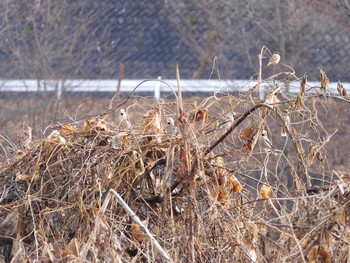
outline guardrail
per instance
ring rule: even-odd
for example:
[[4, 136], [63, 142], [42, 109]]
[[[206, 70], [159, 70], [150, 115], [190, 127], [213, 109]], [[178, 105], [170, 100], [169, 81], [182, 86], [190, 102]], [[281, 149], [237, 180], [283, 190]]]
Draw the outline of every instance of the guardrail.
[[[44, 91], [56, 93], [59, 98], [63, 92], [117, 92], [118, 80], [40, 80], [30, 79], [28, 80], [0, 80], [0, 94], [3, 92], [31, 92]], [[211, 93], [242, 92], [246, 91], [256, 85], [258, 81], [248, 80], [182, 80], [180, 81], [182, 92], [201, 93]], [[176, 79], [161, 80], [164, 82], [161, 82], [156, 79], [152, 80], [126, 79], [121, 81], [120, 91], [124, 93], [129, 93], [139, 85], [136, 92], [145, 92], [154, 94], [156, 98], [159, 97], [162, 92], [171, 92], [171, 89], [167, 86], [170, 85], [176, 92], [177, 88], [177, 83]], [[293, 93], [299, 92], [299, 81], [289, 82], [287, 87], [284, 82], [279, 83], [281, 86], [281, 90], [288, 88], [288, 92]], [[328, 86], [329, 90], [333, 92], [337, 92], [337, 82], [330, 82]], [[320, 86], [320, 82], [307, 82], [307, 86]], [[269, 83], [265, 82], [261, 84], [264, 88], [273, 86], [273, 82]], [[343, 83], [345, 88], [350, 86], [350, 83]]]

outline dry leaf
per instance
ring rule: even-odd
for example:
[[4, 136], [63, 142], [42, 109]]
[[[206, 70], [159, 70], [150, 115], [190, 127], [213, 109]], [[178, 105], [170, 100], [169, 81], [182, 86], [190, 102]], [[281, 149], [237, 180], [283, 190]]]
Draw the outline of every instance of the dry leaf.
[[325, 91], [327, 91], [327, 87], [329, 82], [329, 80], [327, 76], [323, 70], [321, 69], [320, 69], [321, 85], [321, 89]]
[[144, 115], [143, 116], [141, 123], [141, 129], [143, 134], [152, 134], [163, 133], [163, 129], [161, 119], [161, 117], [157, 110], [150, 110]]
[[147, 237], [141, 229], [140, 225], [136, 224], [132, 224], [131, 227], [131, 233], [134, 241], [141, 242], [146, 241], [147, 239]]
[[260, 187], [259, 195], [259, 199], [267, 199], [271, 197], [272, 193], [272, 191], [270, 187], [266, 185], [262, 185], [261, 189]]
[[219, 166], [224, 166], [224, 161], [222, 156], [217, 156], [215, 159], [216, 164]]
[[332, 244], [333, 242], [333, 237], [329, 231], [327, 230], [325, 230], [324, 234], [324, 238], [325, 242], [329, 248]]
[[82, 130], [84, 131], [82, 132], [90, 132], [92, 130], [106, 131], [107, 129], [107, 122], [105, 120], [96, 118], [92, 118], [94, 119], [87, 120], [84, 122]]
[[348, 97], [348, 95], [346, 89], [345, 89], [340, 81], [338, 81], [337, 86], [338, 93], [341, 95], [339, 96]]
[[253, 132], [256, 128], [256, 125], [253, 125], [243, 130], [240, 135], [240, 138], [243, 140], [249, 139], [253, 137], [254, 136]]
[[78, 257], [79, 255], [79, 244], [77, 238], [72, 238], [66, 246], [63, 251], [62, 255], [65, 256], [71, 256]]
[[72, 135], [73, 133], [77, 131], [77, 128], [74, 126], [70, 124], [65, 124], [63, 125], [62, 125], [59, 127], [63, 135], [66, 136]]
[[238, 193], [242, 191], [243, 187], [238, 180], [234, 175], [231, 175], [230, 177], [230, 181], [232, 185], [233, 191], [234, 193]]
[[219, 192], [217, 200], [220, 202], [221, 201], [226, 201], [228, 197], [228, 196], [224, 187], [225, 186], [220, 186], [219, 188]]
[[254, 135], [255, 135], [256, 125], [253, 125], [243, 130], [240, 135], [241, 140], [245, 141], [244, 144], [244, 145], [246, 148], [244, 152], [247, 154], [252, 151], [252, 146]]
[[300, 85], [300, 89], [299, 96], [302, 97], [305, 95], [306, 91], [306, 87], [307, 77], [306, 72], [301, 80]]
[[215, 159], [215, 161], [216, 165], [221, 166], [216, 168], [216, 173], [219, 184], [220, 185], [224, 185], [226, 180], [225, 175], [225, 169], [223, 168], [224, 164], [224, 161], [222, 156], [217, 156]]
[[298, 110], [296, 109], [300, 109], [304, 107], [304, 103], [302, 97], [299, 95], [298, 95], [294, 103], [293, 111]]
[[19, 173], [17, 174], [16, 175], [16, 181], [29, 181], [33, 179], [35, 180], [39, 178], [38, 174], [30, 175], [32, 174], [23, 174]]
[[243, 240], [242, 240], [244, 245], [249, 246], [254, 245], [258, 240], [259, 235], [258, 232], [258, 227], [253, 223], [248, 223], [245, 234], [244, 235]]
[[201, 121], [203, 122], [207, 121], [208, 117], [208, 109], [196, 109], [196, 111], [193, 115], [191, 119], [192, 119], [192, 122], [197, 122]]
[[307, 156], [306, 154], [307, 159], [310, 164], [313, 163], [314, 159], [316, 155], [314, 148], [314, 146], [312, 145], [310, 145], [308, 151]]
[[316, 157], [318, 161], [323, 162], [324, 161], [324, 157], [322, 153], [319, 151], [316, 153]]
[[328, 249], [322, 246], [316, 245], [309, 251], [309, 252], [307, 256], [308, 260], [308, 262], [313, 263], [323, 262], [326, 263], [331, 262], [331, 257], [332, 259], [331, 253]]

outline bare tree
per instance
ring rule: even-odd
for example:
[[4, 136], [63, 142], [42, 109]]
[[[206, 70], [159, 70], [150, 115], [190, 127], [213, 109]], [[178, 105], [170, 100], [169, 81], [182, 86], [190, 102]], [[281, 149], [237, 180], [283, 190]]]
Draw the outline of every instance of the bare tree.
[[110, 6], [89, 1], [71, 1], [67, 0], [59, 1], [50, 0], [44, 1], [38, 1], [26, 0], [14, 1], [0, 0], [0, 7], [1, 16], [0, 25], [0, 55], [2, 59], [2, 78], [13, 79], [38, 79], [38, 92], [29, 100], [23, 101], [20, 114], [25, 116], [29, 113], [28, 121], [34, 126], [44, 123], [49, 120], [55, 119], [55, 115], [58, 105], [56, 100], [43, 101], [42, 98], [47, 96], [46, 89], [47, 82], [40, 80], [58, 80], [54, 84], [58, 92], [65, 89], [65, 79], [85, 79], [108, 76], [112, 75], [111, 71], [116, 73], [119, 69], [112, 65], [113, 59], [112, 52], [118, 40], [116, 39], [110, 43], [106, 39], [111, 39], [111, 33], [113, 29], [113, 23], [107, 24], [99, 20], [110, 11]]
[[[197, 2], [184, 0], [180, 2], [166, 1], [166, 9], [175, 14], [169, 16], [185, 42], [195, 50], [199, 58], [199, 68], [195, 75], [202, 77], [207, 73], [202, 65], [207, 64], [206, 70], [208, 71], [208, 65], [212, 63], [213, 57], [218, 56], [221, 68], [228, 78], [247, 78], [256, 72], [257, 55], [261, 47], [265, 45], [271, 49], [280, 51], [283, 59], [287, 59], [292, 66], [305, 67], [307, 60], [303, 43], [308, 40], [308, 36], [303, 33], [308, 31], [311, 22], [314, 17], [309, 14], [307, 7], [300, 0], [286, 1], [281, 0], [273, 2], [267, 1], [231, 1], [223, 0], [217, 1], [209, 0]], [[242, 73], [242, 66], [247, 75], [239, 77], [237, 69], [238, 65]]]

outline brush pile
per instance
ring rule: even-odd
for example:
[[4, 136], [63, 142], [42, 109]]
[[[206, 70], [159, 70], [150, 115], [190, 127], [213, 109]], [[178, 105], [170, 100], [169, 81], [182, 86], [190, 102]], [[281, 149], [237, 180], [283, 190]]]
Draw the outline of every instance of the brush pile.
[[264, 83], [267, 95], [265, 101], [252, 97], [261, 86], [255, 86], [247, 92], [234, 96], [228, 94], [206, 98], [201, 102], [183, 103], [180, 89], [173, 100], [160, 101], [144, 107], [130, 97], [125, 101], [98, 116], [84, 120], [61, 124], [49, 128], [43, 138], [32, 138], [29, 126], [18, 150], [7, 154], [8, 158], [0, 167], [0, 246], [3, 252], [1, 260], [8, 262], [264, 262], [346, 262], [350, 257], [350, 176], [333, 174], [327, 167], [326, 145], [332, 137], [324, 128], [317, 115], [323, 101], [333, 96], [348, 101], [344, 96], [330, 94], [325, 83], [320, 87], [307, 87], [305, 75], [300, 81], [300, 94], [288, 95], [280, 85]]

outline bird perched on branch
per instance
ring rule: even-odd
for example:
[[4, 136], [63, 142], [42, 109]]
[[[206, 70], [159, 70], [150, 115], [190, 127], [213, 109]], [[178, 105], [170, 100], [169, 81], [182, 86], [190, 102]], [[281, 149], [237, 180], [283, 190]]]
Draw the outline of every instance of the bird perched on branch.
[[292, 132], [291, 124], [291, 120], [290, 118], [288, 109], [285, 109], [283, 110], [284, 116], [283, 115], [284, 122], [281, 128], [281, 136], [283, 137], [287, 137], [288, 134]]
[[238, 114], [230, 110], [230, 112], [226, 113], [223, 118], [222, 118], [218, 121], [217, 126], [213, 129], [209, 131], [206, 132], [206, 134], [216, 131], [225, 131], [229, 129], [232, 125], [234, 123], [235, 117]]
[[267, 66], [274, 65], [278, 64], [281, 58], [280, 53], [278, 52], [274, 52], [271, 57]]
[[175, 122], [173, 118], [171, 117], [167, 117], [166, 120], [165, 124], [166, 132], [169, 134], [175, 134], [176, 129], [175, 124]]
[[271, 108], [275, 108], [273, 107], [280, 102], [280, 101], [277, 96], [278, 92], [280, 91], [280, 87], [278, 86], [277, 86], [274, 91], [270, 94], [269, 93], [266, 97], [265, 103], [271, 106]]
[[126, 111], [124, 109], [120, 109], [119, 114], [119, 126], [120, 128], [129, 129], [131, 126], [131, 124], [128, 118]]
[[262, 131], [259, 137], [258, 142], [260, 146], [261, 147], [265, 150], [273, 150], [274, 148], [269, 138], [268, 139], [268, 134], [266, 130], [262, 130]]
[[164, 125], [164, 129], [166, 133], [167, 134], [172, 136], [170, 137], [181, 138], [181, 134], [179, 128], [176, 124], [174, 119], [171, 117], [167, 117]]

